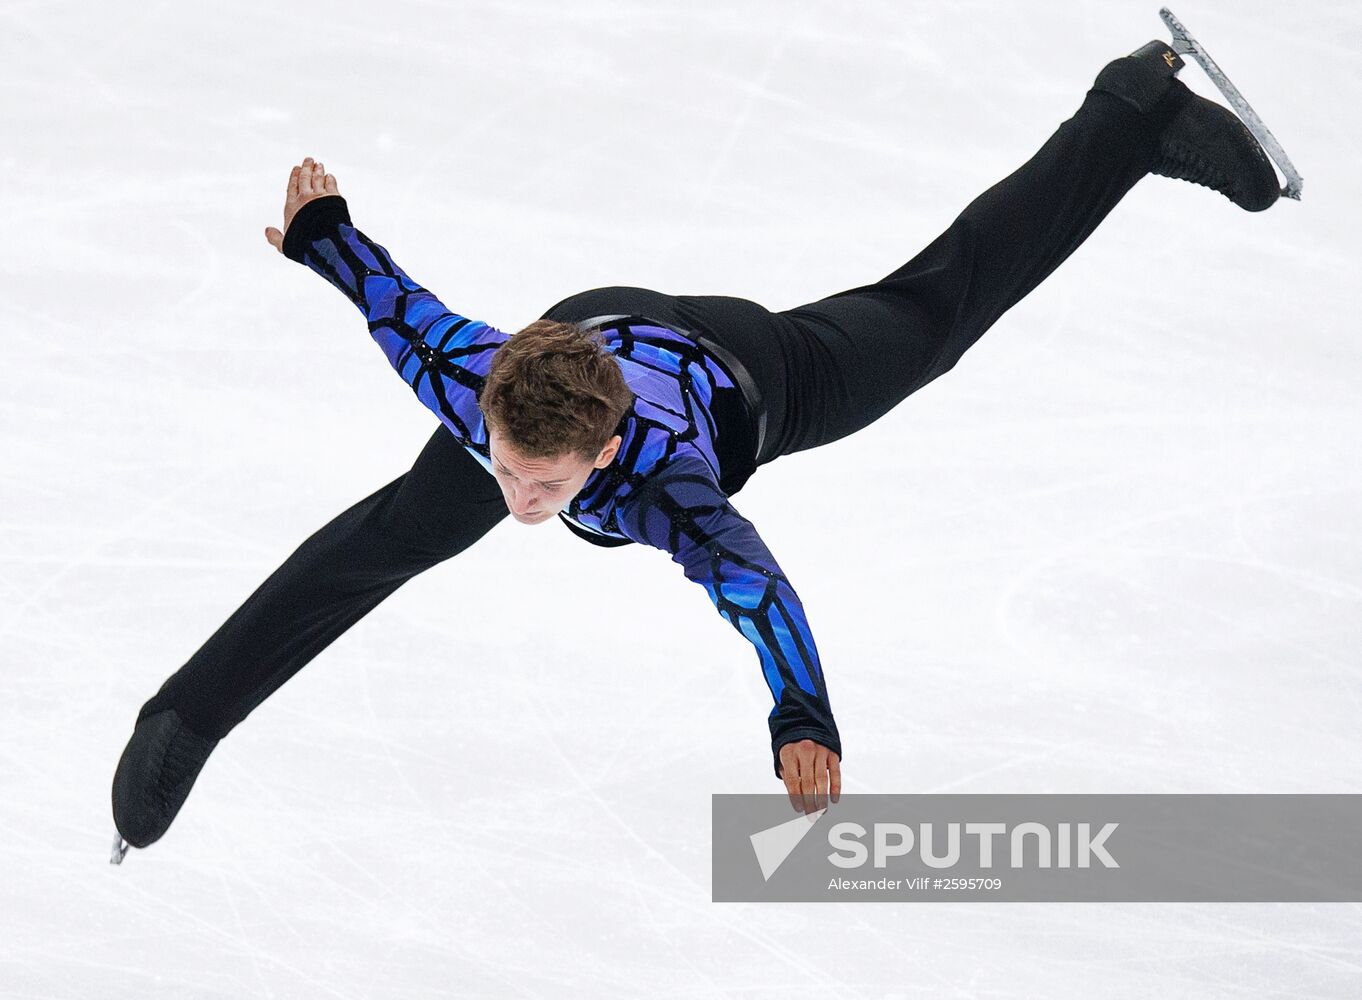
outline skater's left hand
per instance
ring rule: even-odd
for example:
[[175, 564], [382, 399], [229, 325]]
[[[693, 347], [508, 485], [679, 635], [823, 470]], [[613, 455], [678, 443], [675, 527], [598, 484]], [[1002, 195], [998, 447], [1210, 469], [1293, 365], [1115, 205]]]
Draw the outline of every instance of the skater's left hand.
[[811, 814], [827, 807], [830, 793], [832, 803], [839, 802], [841, 787], [840, 759], [837, 753], [809, 739], [788, 743], [780, 747], [781, 775], [794, 811]]
[[308, 202], [326, 196], [339, 194], [336, 178], [326, 172], [322, 163], [306, 157], [301, 165], [293, 167], [288, 181], [283, 220], [283, 230], [267, 226], [265, 233], [266, 240], [282, 254], [284, 234], [300, 208]]

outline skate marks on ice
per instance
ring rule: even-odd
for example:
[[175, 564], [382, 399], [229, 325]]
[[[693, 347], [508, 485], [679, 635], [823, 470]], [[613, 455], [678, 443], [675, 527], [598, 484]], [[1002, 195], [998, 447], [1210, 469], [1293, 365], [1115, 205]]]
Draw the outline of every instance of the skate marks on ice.
[[[1362, 545], [1331, 534], [1327, 526], [1359, 501], [1356, 487], [1320, 490], [1273, 483], [1242, 496], [1194, 496], [1172, 504], [1149, 495], [1147, 511], [1130, 510], [1105, 522], [1083, 518], [1007, 582], [996, 604], [997, 629], [1036, 679], [1037, 712], [1054, 717], [1055, 738], [1080, 738], [1093, 777], [1107, 771], [1106, 791], [1351, 791], [1358, 787], [1346, 764], [1356, 753], [1355, 719], [1362, 715], [1362, 673], [1342, 649], [1362, 643]], [[1141, 487], [1129, 482], [1125, 491], [1141, 496]], [[1096, 506], [1103, 489], [1087, 490]], [[1316, 762], [1302, 769], [1299, 758]]]
[[[541, 218], [544, 163], [518, 173], [508, 157], [507, 186], [480, 185], [475, 144], [541, 149], [547, 120], [520, 113], [593, 102], [592, 88], [648, 77], [646, 126], [663, 125], [677, 145], [728, 143], [728, 168], [698, 172], [712, 184], [695, 225], [750, 227], [773, 254], [800, 254], [788, 275], [754, 252], [741, 269], [698, 268], [679, 291], [837, 290], [827, 270], [851, 254], [882, 275], [933, 234], [904, 223], [922, 210], [921, 183], [955, 197], [976, 192], [950, 182], [976, 150], [994, 148], [1007, 114], [1062, 115], [1092, 69], [1130, 42], [1154, 8], [1136, 18], [1112, 2], [1074, 18], [998, 5], [826, 8], [807, 17], [846, 48], [864, 38], [867, 66], [884, 62], [880, 40], [894, 31], [933, 41], [936, 62], [905, 57], [894, 104], [868, 105], [865, 75], [828, 78], [816, 102], [800, 90], [817, 56], [797, 40], [772, 55], [790, 16], [786, 7], [442, 7], [401, 3], [381, 17], [353, 4], [342, 24], [252, 7], [249, 16], [129, 7], [115, 18], [66, 5], [67, 17], [45, 26], [46, 11], [29, 3], [24, 37], [60, 39], [76, 75], [61, 80], [55, 42], [39, 48], [17, 93], [71, 97], [14, 157], [55, 168], [71, 144], [62, 136], [104, 147], [103, 193], [19, 187], [16, 216], [41, 221], [19, 257], [31, 260], [14, 286], [27, 363], [13, 368], [13, 419], [2, 429], [13, 488], [5, 510], [8, 620], [6, 760], [0, 781], [11, 806], [0, 978], [15, 997], [740, 996], [758, 1000], [815, 988], [839, 1000], [943, 996], [1348, 996], [1357, 982], [1357, 915], [1307, 907], [962, 908], [928, 917], [907, 909], [715, 907], [708, 903], [704, 803], [715, 783], [739, 779], [694, 770], [682, 755], [651, 761], [645, 701], [666, 703], [661, 713], [718, 703], [666, 685], [683, 658], [650, 663], [620, 681], [650, 697], [583, 707], [580, 720], [610, 751], [600, 768], [560, 729], [538, 747], [554, 706], [514, 661], [472, 658], [415, 674], [392, 640], [411, 620], [448, 623], [421, 636], [443, 654], [459, 635], [449, 616], [460, 574], [437, 569], [421, 593], [377, 612], [367, 630], [350, 634], [218, 753], [170, 837], [118, 869], [105, 863], [109, 776], [132, 710], [313, 524], [280, 529], [294, 488], [287, 461], [276, 485], [240, 481], [240, 466], [184, 443], [180, 450], [148, 421], [112, 420], [130, 399], [161, 400], [154, 412], [204, 429], [243, 423], [258, 430], [239, 452], [278, 455], [279, 441], [242, 409], [309, 419], [318, 400], [343, 399], [351, 412], [327, 431], [363, 443], [393, 411], [336, 372], [369, 359], [364, 330], [328, 296], [292, 274], [274, 284], [274, 259], [255, 230], [258, 206], [278, 211], [271, 157], [296, 154], [309, 135], [353, 162], [375, 229], [420, 275], [446, 274], [452, 296], [512, 303], [528, 315], [539, 302], [512, 293], [528, 279], [483, 267], [459, 247], [457, 227], [433, 232], [420, 219], [434, 197], [454, 218]], [[1131, 604], [1157, 582], [1150, 567], [1258, 561], [1282, 603], [1311, 574], [1345, 600], [1346, 562], [1280, 546], [1303, 535], [1292, 509], [1317, 512], [1321, 550], [1352, 518], [1306, 490], [1357, 485], [1350, 464], [1246, 486], [1239, 509], [1153, 493], [1145, 510], [1167, 518], [1135, 524], [1139, 511], [1082, 522], [1010, 564], [1017, 586], [1000, 614], [1018, 650], [1017, 677], [1049, 669], [1063, 604], [1077, 588], [1123, 617], [1061, 640], [1091, 684], [1079, 697], [1109, 705], [1130, 755], [1094, 756], [1087, 733], [1056, 733], [1048, 718], [982, 720], [979, 734], [901, 718], [897, 727], [847, 733], [851, 781], [898, 792], [915, 787], [916, 764], [938, 751], [963, 791], [1064, 775], [1061, 761], [1086, 750], [1089, 778], [1157, 783], [1191, 760], [1197, 781], [1260, 788], [1317, 769], [1325, 745], [1303, 731], [1271, 760], [1234, 758], [1228, 732], [1197, 740], [1197, 725], [1216, 706], [1159, 705], [1160, 691], [1196, 692], [1167, 662], [1140, 667], [1119, 630], [1164, 650], [1195, 639], [1204, 651], [1230, 631], [1223, 618], [1197, 631], [1197, 612]], [[770, 93], [797, 126], [805, 173], [827, 182], [786, 189], [790, 202], [762, 202], [753, 153], [769, 145], [773, 117], [756, 97], [741, 129], [706, 128], [668, 109], [694, 106], [696, 66], [720, 61], [677, 58], [668, 38], [703, 54], [739, 19], [752, 41], [726, 49], [734, 113], [747, 95]], [[482, 702], [481, 735], [505, 735], [485, 761], [496, 793], [470, 803], [443, 775], [462, 743], [437, 712], [409, 718], [393, 711], [392, 688], [436, 703], [463, 695], [466, 669], [498, 670], [508, 678]], [[977, 596], [1008, 580], [963, 519], [895, 551], [928, 587], [951, 572], [976, 573]], [[466, 68], [488, 51], [505, 63], [518, 37], [569, 52], [558, 87], [479, 105], [484, 76]], [[722, 636], [729, 694], [758, 730], [708, 729], [698, 712], [692, 720], [737, 769], [752, 757], [755, 785], [770, 782], [750, 651]], [[1057, 356], [1101, 326], [1130, 323], [1115, 356], [1149, 349], [1137, 322], [1150, 290], [1117, 281], [1047, 344]], [[1221, 351], [1273, 336], [1256, 318], [1283, 308], [1260, 282], [1252, 310], [1232, 294], [1182, 286], [1171, 297], [1209, 297], [1224, 311], [1189, 333]], [[1236, 671], [1267, 694], [1314, 682], [1324, 661], [1270, 656], [1246, 664], [1223, 657], [1202, 668], [1227, 682]], [[909, 704], [929, 681], [947, 694], [969, 686], [969, 661], [938, 677], [909, 641], [874, 696]], [[1327, 80], [1328, 66], [1349, 66], [1314, 47], [1329, 33], [1307, 7], [1272, 42], [1319, 57], [1301, 87], [1358, 96], [1353, 80]], [[1299, 619], [1288, 638], [1342, 661], [1356, 636], [1342, 631], [1341, 604]], [[1355, 252], [1319, 230], [1284, 231], [1271, 257], [1316, 254], [1350, 277]], [[273, 53], [268, 35], [309, 31], [313, 68], [301, 84], [287, 59], [240, 63], [239, 53]], [[1290, 132], [1346, 142], [1324, 121], [1273, 122], [1324, 192], [1329, 166]], [[1155, 187], [1123, 206], [1101, 240], [1162, 252], [1139, 214]], [[814, 608], [819, 620], [853, 614], [845, 562], [811, 567], [800, 579], [838, 579]], [[850, 695], [870, 666], [851, 657], [829, 658], [835, 701], [851, 721], [869, 715]], [[643, 148], [665, 192], [695, 190], [694, 159], [674, 164], [667, 142]], [[578, 233], [602, 224], [596, 208], [617, 200], [557, 202], [555, 218]], [[1349, 308], [1341, 279], [1292, 310], [1293, 320]], [[1237, 76], [1242, 41], [1184, 11]], [[666, 559], [642, 560], [667, 599], [697, 601]], [[981, 458], [976, 511], [999, 512], [1013, 483], [987, 474]], [[940, 425], [932, 395], [910, 404], [898, 426], [908, 437]], [[829, 211], [841, 184], [881, 211], [874, 224]], [[777, 219], [797, 201], [809, 233], [850, 234], [831, 254]], [[1266, 255], [1255, 234], [1236, 222], [1225, 268]], [[1196, 526], [1219, 515], [1233, 535], [1157, 538], [1159, 524]], [[161, 158], [239, 150], [238, 160], [166, 171]], [[1027, 481], [1036, 491], [1076, 483], [1090, 466], [1049, 469]], [[73, 450], [101, 459], [83, 468], [78, 504], [61, 470]], [[388, 67], [383, 87], [356, 86], [350, 69], [367, 58]], [[193, 204], [188, 223], [156, 209], [160, 184]], [[165, 616], [203, 618], [171, 642], [155, 642]], [[246, 122], [241, 106], [286, 103], [291, 117]], [[366, 477], [324, 469], [337, 504]], [[743, 509], [764, 530], [787, 514], [750, 498]], [[1211, 612], [1231, 612], [1212, 587], [1179, 588]], [[1135, 392], [1157, 389], [1169, 376], [1153, 364], [1135, 373]], [[1139, 743], [1139, 728], [1174, 712], [1162, 743]], [[1252, 7], [1235, 17], [1261, 35], [1276, 8]], [[532, 806], [554, 784], [535, 764], [565, 776], [554, 808]], [[895, 176], [875, 143], [900, 144], [905, 168]], [[1156, 455], [1141, 460], [1148, 482], [1175, 478]], [[1356, 32], [1359, 14], [1338, 5], [1328, 22]], [[967, 365], [949, 378], [1010, 393], [1006, 380], [984, 386]], [[491, 239], [487, 255], [514, 260], [513, 238]], [[1221, 224], [1187, 191], [1198, 229]], [[523, 820], [565, 833], [546, 849]], [[150, 593], [177, 602], [153, 615], [138, 611]], [[1025, 340], [1035, 329], [1013, 324], [988, 336]], [[1263, 422], [1290, 416], [1276, 399], [1262, 403]], [[632, 280], [634, 272], [599, 268], [600, 283]], [[307, 323], [280, 322], [295, 294]], [[242, 301], [243, 282], [259, 283], [259, 310]], [[938, 470], [915, 468], [902, 482], [912, 490]], [[987, 730], [1014, 724], [1014, 736], [989, 742]], [[405, 121], [393, 94], [416, 95]], [[306, 726], [307, 739], [281, 740], [280, 730]], [[997, 76], [1031, 70], [1015, 90]], [[1199, 767], [1192, 751], [1209, 746], [1212, 760]]]

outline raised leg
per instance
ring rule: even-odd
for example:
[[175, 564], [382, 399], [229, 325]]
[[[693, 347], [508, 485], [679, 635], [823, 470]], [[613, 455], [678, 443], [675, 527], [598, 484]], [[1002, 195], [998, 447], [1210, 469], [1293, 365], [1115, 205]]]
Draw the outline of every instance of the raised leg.
[[[1080, 107], [1023, 166], [973, 200], [943, 234], [907, 263], [876, 283], [852, 289], [782, 313], [804, 330], [804, 370], [797, 373], [802, 397], [781, 437], [779, 454], [789, 454], [836, 440], [873, 422], [915, 391], [950, 369], [993, 323], [1072, 254], [1125, 195], [1159, 160], [1160, 134], [1179, 108], [1171, 93], [1143, 110], [1115, 94], [1094, 88]], [[1173, 68], [1154, 69], [1131, 63], [1141, 78], [1133, 82], [1166, 94]]]

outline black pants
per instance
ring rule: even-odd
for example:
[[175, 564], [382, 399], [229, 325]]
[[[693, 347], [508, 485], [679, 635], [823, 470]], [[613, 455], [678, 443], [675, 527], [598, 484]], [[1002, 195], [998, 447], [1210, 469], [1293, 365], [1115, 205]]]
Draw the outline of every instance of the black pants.
[[[602, 288], [572, 296], [548, 310], [548, 318], [575, 321], [607, 314], [636, 313], [706, 334], [736, 354], [759, 385], [768, 407], [766, 442], [751, 466], [837, 440], [877, 420], [910, 394], [950, 369], [990, 326], [1071, 254], [1153, 164], [1167, 110], [1142, 114], [1109, 95], [1090, 92], [1080, 108], [1025, 165], [973, 201], [946, 231], [909, 262], [878, 281], [774, 314], [754, 302], [727, 296], [673, 296], [635, 287]], [[170, 706], [203, 735], [223, 737], [268, 695], [409, 578], [469, 547], [508, 514], [498, 486], [441, 424], [408, 472], [347, 510], [313, 535], [244, 603], [142, 709], [142, 716]]]

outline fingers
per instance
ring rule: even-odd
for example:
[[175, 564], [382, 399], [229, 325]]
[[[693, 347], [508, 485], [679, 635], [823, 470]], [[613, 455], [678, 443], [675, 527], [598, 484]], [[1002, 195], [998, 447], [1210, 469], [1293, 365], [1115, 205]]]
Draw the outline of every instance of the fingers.
[[814, 796], [815, 810], [826, 809], [828, 799], [828, 752], [826, 748], [818, 745], [814, 758], [813, 766]]
[[781, 774], [793, 809], [810, 816], [827, 808], [830, 794], [833, 802], [840, 800], [841, 786], [840, 762], [837, 754], [810, 739], [782, 746], [780, 750]]
[[801, 791], [803, 811], [807, 816], [822, 808], [818, 801], [817, 789], [818, 785], [818, 778], [815, 763], [806, 759], [803, 753], [801, 753]]
[[[287, 230], [299, 209], [308, 201], [328, 195], [338, 195], [339, 191], [335, 177], [325, 172], [324, 165], [309, 156], [291, 170], [283, 213], [284, 230]], [[266, 238], [282, 252], [282, 234], [277, 245], [267, 229]]]
[[802, 771], [799, 752], [796, 744], [787, 744], [781, 747], [780, 754], [782, 765], [782, 776], [792, 808], [797, 812], [803, 812]]
[[802, 798], [800, 768], [796, 744], [785, 744], [780, 748], [779, 755], [781, 763], [781, 777], [786, 789], [792, 809], [797, 812], [802, 812]]
[[265, 232], [265, 236], [270, 245], [281, 253], [283, 252], [283, 233], [273, 227], [266, 227]]
[[288, 195], [289, 200], [299, 202], [327, 194], [339, 194], [335, 176], [325, 173], [324, 164], [309, 157], [304, 158], [302, 163], [292, 169], [289, 180]]

